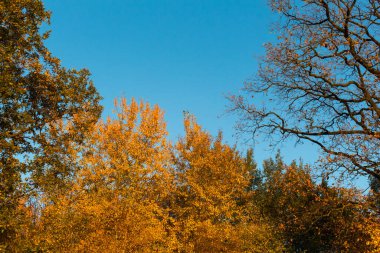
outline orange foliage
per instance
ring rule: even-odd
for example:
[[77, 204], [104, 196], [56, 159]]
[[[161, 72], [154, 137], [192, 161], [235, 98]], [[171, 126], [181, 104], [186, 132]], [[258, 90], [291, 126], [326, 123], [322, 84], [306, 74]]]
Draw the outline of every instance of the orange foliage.
[[56, 203], [47, 206], [44, 211], [42, 220], [45, 224], [45, 234], [44, 243], [49, 250], [81, 251], [85, 249], [94, 252], [117, 252], [121, 251], [132, 252], [139, 251], [148, 252], [156, 250], [170, 252], [171, 246], [176, 241], [171, 239], [168, 227], [169, 216], [164, 204], [170, 192], [173, 180], [170, 171], [170, 152], [166, 137], [166, 127], [163, 121], [163, 112], [156, 106], [152, 108], [149, 104], [137, 103], [134, 99], [129, 106], [123, 98], [117, 106], [117, 118], [99, 122], [90, 134], [85, 145], [81, 149], [80, 169], [77, 173], [73, 187]]
[[58, 121], [50, 125], [48, 140], [58, 140], [61, 145], [46, 149], [46, 159], [51, 158], [50, 164], [35, 177], [42, 191], [19, 202], [19, 226], [23, 229], [14, 238], [15, 250], [50, 252], [281, 252], [288, 250], [304, 248], [305, 243], [317, 249], [333, 248], [343, 252], [354, 251], [366, 252], [378, 248], [378, 231], [375, 216], [366, 215], [366, 208], [363, 196], [352, 190], [315, 184], [307, 167], [298, 166], [294, 163], [288, 167], [279, 158], [265, 162], [262, 174], [257, 168], [249, 151], [245, 159], [235, 148], [223, 143], [222, 134], [214, 137], [202, 129], [192, 116], [187, 115], [184, 120], [185, 134], [174, 146], [167, 140], [167, 133], [162, 111], [156, 106], [133, 100], [128, 104], [124, 98], [116, 102], [115, 118], [100, 121], [87, 132], [82, 143], [73, 142], [66, 138], [75, 132], [75, 126], [69, 122]]
[[188, 116], [185, 120], [185, 137], [176, 144], [176, 167], [177, 189], [173, 206], [174, 216], [177, 220], [177, 233], [181, 243], [181, 250], [188, 252], [270, 252], [281, 248], [273, 242], [273, 238], [270, 233], [270, 229], [265, 223], [259, 224], [259, 218], [248, 212], [253, 209], [249, 201], [249, 194], [247, 190], [250, 180], [249, 174], [243, 160], [235, 149], [222, 143], [221, 132], [215, 140], [197, 124], [192, 116]]

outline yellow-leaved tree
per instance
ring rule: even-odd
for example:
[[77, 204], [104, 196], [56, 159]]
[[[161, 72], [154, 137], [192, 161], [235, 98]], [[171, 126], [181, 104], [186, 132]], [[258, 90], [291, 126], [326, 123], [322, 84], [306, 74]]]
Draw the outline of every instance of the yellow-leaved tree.
[[82, 147], [77, 148], [80, 167], [77, 172], [72, 187], [54, 203], [48, 203], [42, 212], [40, 237], [39, 241], [43, 248], [49, 250], [71, 252], [77, 251], [100, 252], [171, 252], [176, 243], [176, 239], [170, 235], [169, 214], [167, 207], [168, 197], [172, 188], [171, 158], [165, 122], [163, 120], [163, 112], [156, 106], [152, 107], [147, 103], [133, 101], [128, 105], [125, 98], [116, 104], [116, 119], [108, 118], [105, 122], [100, 121], [88, 135], [86, 142]]
[[193, 117], [188, 115], [184, 119], [185, 137], [179, 140], [176, 146], [175, 154], [176, 182], [177, 190], [175, 194], [172, 207], [173, 216], [176, 220], [178, 241], [180, 241], [180, 252], [272, 252], [280, 250], [280, 246], [270, 232], [270, 227], [260, 220], [259, 216], [255, 214], [254, 209], [250, 204], [248, 187], [250, 179], [248, 170], [244, 160], [235, 149], [223, 143], [221, 133], [215, 138], [200, 128]]

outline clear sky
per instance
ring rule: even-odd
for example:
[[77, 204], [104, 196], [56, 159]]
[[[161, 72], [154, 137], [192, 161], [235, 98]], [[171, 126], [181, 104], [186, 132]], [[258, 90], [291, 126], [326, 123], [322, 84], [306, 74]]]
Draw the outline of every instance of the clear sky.
[[[214, 135], [221, 129], [224, 134], [225, 140], [230, 144], [238, 143], [239, 149], [244, 150], [253, 143], [236, 139], [234, 127], [236, 119], [233, 115], [224, 115], [229, 102], [224, 98], [230, 94], [239, 92], [246, 80], [255, 75], [260, 57], [265, 55], [263, 44], [275, 38], [270, 29], [271, 24], [276, 18], [271, 12], [265, 0], [105, 0], [45, 0], [46, 8], [52, 11], [51, 27], [52, 33], [46, 44], [55, 56], [61, 59], [64, 66], [72, 68], [87, 68], [91, 71], [93, 80], [98, 90], [103, 97], [104, 116], [111, 114], [115, 97], [125, 96], [127, 99], [133, 97], [157, 104], [165, 111], [168, 130], [172, 140], [183, 134], [182, 118], [184, 109], [194, 114], [202, 126]], [[315, 161], [319, 153], [309, 145], [295, 147], [293, 142], [281, 147], [286, 161], [302, 157], [307, 162]], [[255, 143], [256, 160], [260, 162], [274, 153], [265, 142]]]

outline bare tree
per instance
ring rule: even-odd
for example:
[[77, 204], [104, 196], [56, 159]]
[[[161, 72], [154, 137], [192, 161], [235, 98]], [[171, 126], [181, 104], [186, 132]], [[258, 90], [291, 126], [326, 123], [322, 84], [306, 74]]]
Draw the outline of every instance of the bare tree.
[[[276, 28], [280, 40], [275, 44], [267, 43], [267, 54], [260, 67], [257, 80], [247, 83], [245, 87], [246, 95], [232, 97], [235, 111], [241, 115], [240, 125], [244, 131], [276, 135], [280, 132], [281, 139], [293, 136], [300, 141], [308, 141], [318, 145], [327, 156], [329, 163], [350, 173], [368, 175], [380, 180], [380, 65], [380, 0], [271, 0], [271, 7], [280, 13], [281, 19]], [[256, 94], [266, 94], [274, 103], [259, 105]]]

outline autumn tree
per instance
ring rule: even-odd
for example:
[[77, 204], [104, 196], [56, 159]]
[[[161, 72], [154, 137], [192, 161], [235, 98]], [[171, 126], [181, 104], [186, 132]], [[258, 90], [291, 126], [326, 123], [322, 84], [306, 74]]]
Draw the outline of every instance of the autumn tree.
[[235, 149], [223, 143], [221, 133], [215, 138], [201, 128], [192, 115], [187, 115], [184, 120], [185, 136], [179, 140], [176, 146], [175, 162], [177, 190], [172, 208], [173, 216], [177, 226], [178, 239], [181, 244], [180, 252], [274, 252], [281, 249], [281, 245], [271, 233], [271, 227], [260, 220], [260, 216], [255, 211], [254, 207], [250, 205], [248, 188], [250, 180], [249, 167], [245, 161]]
[[335, 186], [329, 186], [326, 180], [322, 180], [318, 185], [313, 179], [310, 167], [302, 164], [298, 165], [294, 162], [290, 165], [286, 165], [278, 152], [275, 160], [269, 159], [264, 161], [262, 175], [263, 180], [256, 185], [253, 197], [253, 201], [263, 215], [269, 219], [279, 229], [275, 232], [280, 234], [287, 251], [292, 252], [372, 252], [380, 249], [375, 244], [375, 239], [371, 239], [371, 235], [376, 236], [378, 218], [372, 215], [365, 197], [358, 190]]
[[[46, 129], [57, 120], [71, 121], [76, 133], [65, 137], [78, 141], [89, 124], [96, 121], [102, 108], [98, 105], [99, 96], [89, 78], [89, 72], [85, 70], [78, 70], [66, 69], [60, 65], [59, 59], [53, 57], [44, 44], [44, 40], [49, 36], [48, 32], [42, 34], [40, 30], [41, 24], [49, 22], [50, 13], [46, 11], [40, 0], [2, 0], [0, 6], [0, 137], [0, 248], [11, 250], [12, 241], [17, 231], [18, 224], [24, 211], [17, 212], [17, 207], [25, 198], [26, 191], [22, 179], [22, 175], [33, 175], [40, 169], [48, 164], [46, 160], [38, 162], [39, 167], [29, 162], [37, 157], [53, 144], [46, 140]], [[78, 121], [75, 115], [86, 113], [87, 116]], [[29, 186], [37, 187], [36, 182], [30, 182]]]
[[78, 149], [79, 169], [76, 174], [71, 188], [54, 202], [48, 201], [45, 205], [41, 218], [41, 229], [38, 238], [39, 244], [44, 246], [44, 250], [78, 252], [78, 251], [101, 252], [150, 252], [154, 251], [165, 252], [171, 252], [176, 242], [175, 237], [171, 237], [167, 206], [168, 196], [172, 190], [171, 157], [167, 136], [166, 125], [163, 119], [163, 112], [156, 106], [151, 106], [147, 103], [132, 101], [129, 105], [124, 98], [116, 103], [115, 119], [109, 118], [105, 121], [100, 121], [88, 134], [83, 145]]
[[[278, 42], [266, 44], [267, 53], [258, 73], [258, 78], [248, 83], [245, 87], [247, 96], [233, 97], [234, 108], [241, 116], [241, 130], [256, 133], [264, 133], [285, 138], [294, 137], [301, 142], [305, 141], [317, 144], [326, 155], [329, 167], [347, 172], [370, 176], [380, 181], [380, 91], [379, 87], [380, 73], [379, 65], [380, 45], [379, 37], [380, 3], [376, 0], [310, 0], [306, 1], [280, 0], [270, 0], [271, 6], [282, 16], [274, 31], [278, 34]], [[270, 101], [270, 104], [261, 105], [261, 98], [265, 101]]]

